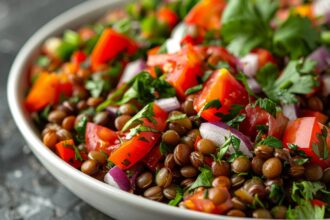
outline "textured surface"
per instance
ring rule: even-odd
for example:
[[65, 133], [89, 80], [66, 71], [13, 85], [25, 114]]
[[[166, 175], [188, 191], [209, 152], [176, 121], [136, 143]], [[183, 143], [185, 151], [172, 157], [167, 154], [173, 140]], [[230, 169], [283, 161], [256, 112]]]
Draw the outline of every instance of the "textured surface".
[[12, 62], [18, 51], [23, 44], [38, 28], [57, 15], [84, 0], [0, 0], [0, 123], [1, 127], [0, 132], [0, 220], [22, 219], [35, 220], [45, 220], [50, 219], [59, 220], [102, 220], [111, 219], [88, 205], [72, 194], [50, 174], [46, 170], [31, 153], [22, 137], [16, 127], [9, 112], [6, 96], [6, 85], [9, 69]]

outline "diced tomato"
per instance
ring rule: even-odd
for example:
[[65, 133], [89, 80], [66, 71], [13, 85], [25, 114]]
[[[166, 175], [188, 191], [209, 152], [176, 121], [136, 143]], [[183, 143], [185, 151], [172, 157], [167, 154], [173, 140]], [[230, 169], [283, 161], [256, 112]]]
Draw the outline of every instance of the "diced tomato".
[[226, 193], [228, 197], [228, 199], [224, 202], [218, 205], [214, 204], [210, 199], [205, 198], [205, 192], [203, 191], [198, 192], [193, 194], [194, 195], [189, 196], [184, 199], [184, 205], [189, 209], [202, 212], [218, 214], [223, 214], [225, 213], [233, 207], [233, 205], [231, 201], [231, 197], [229, 192], [224, 188], [223, 188]]
[[253, 49], [252, 52], [253, 53], [257, 54], [258, 58], [258, 69], [259, 69], [265, 66], [266, 64], [271, 63], [275, 64], [276, 66], [276, 60], [273, 56], [268, 50], [260, 48], [255, 48], [257, 49]]
[[119, 54], [122, 52], [126, 52], [130, 55], [134, 54], [137, 50], [138, 48], [137, 44], [133, 40], [126, 36], [122, 34], [117, 32], [110, 28], [106, 28], [103, 32], [95, 47], [92, 52], [91, 57], [91, 61], [92, 67], [94, 70], [105, 63], [112, 60], [113, 59]]
[[265, 110], [262, 109], [258, 106], [252, 107], [254, 106], [248, 105], [245, 107], [246, 119], [241, 123], [240, 127], [240, 131], [246, 135], [251, 137], [255, 137], [257, 134], [257, 126], [260, 125], [264, 125], [268, 126], [268, 135], [276, 137], [281, 139], [288, 122], [288, 118], [287, 118], [282, 114], [284, 113], [279, 112], [276, 114], [276, 118], [274, 117]]
[[246, 105], [248, 102], [248, 95], [244, 87], [231, 75], [227, 69], [221, 69], [214, 72], [207, 81], [203, 89], [199, 94], [194, 101], [194, 109], [198, 112], [202, 109], [204, 105], [213, 100], [219, 100], [222, 106], [218, 109], [214, 108], [209, 108], [204, 110], [201, 115], [205, 120], [212, 122], [221, 120], [221, 116], [217, 115], [217, 113], [228, 114], [233, 104]]
[[220, 59], [219, 60], [227, 62], [233, 69], [236, 69], [237, 64], [238, 60], [238, 59], [223, 47], [215, 46], [211, 46], [207, 48], [207, 54], [211, 56], [216, 56]]
[[[73, 148], [74, 144], [74, 141], [71, 139], [63, 141], [62, 141], [56, 144], [55, 147], [57, 153], [60, 158], [71, 165], [76, 168], [80, 168], [82, 161], [78, 160], [76, 157], [76, 156], [75, 152]], [[86, 154], [82, 152], [79, 152], [83, 160], [86, 160], [87, 158]]]
[[32, 112], [40, 110], [50, 104], [56, 104], [59, 100], [60, 96], [63, 95], [67, 97], [71, 97], [73, 88], [71, 83], [67, 81], [62, 81], [61, 75], [52, 73], [42, 72], [38, 77], [36, 81], [33, 85], [25, 101], [25, 105], [28, 110]]
[[179, 19], [175, 12], [171, 9], [166, 7], [163, 7], [159, 9], [157, 13], [157, 18], [161, 21], [165, 22], [167, 24], [172, 28], [176, 25], [179, 20]]
[[155, 46], [157, 47], [154, 47], [148, 50], [147, 52], [148, 56], [155, 55], [157, 54], [160, 48], [160, 46]]
[[226, 1], [224, 0], [203, 0], [193, 7], [189, 13], [185, 18], [185, 21], [187, 24], [196, 25], [207, 30], [219, 29], [221, 24], [221, 21], [222, 13], [226, 5]]
[[75, 51], [72, 55], [71, 58], [71, 62], [74, 66], [76, 70], [76, 72], [79, 68], [80, 64], [84, 62], [86, 60], [87, 56], [82, 50], [77, 50], [79, 51]]
[[88, 152], [95, 150], [98, 151], [102, 151], [110, 155], [113, 150], [114, 146], [119, 143], [118, 138], [118, 136], [115, 131], [112, 131], [112, 130], [102, 126], [89, 122], [88, 121], [86, 128], [85, 136], [86, 148]]
[[316, 119], [319, 123], [324, 124], [328, 121], [328, 117], [324, 114], [320, 112], [308, 110], [301, 110], [300, 112], [300, 116], [303, 117], [316, 117]]
[[[316, 117], [306, 117], [302, 118], [299, 118], [293, 121], [289, 122], [284, 134], [283, 138], [283, 142], [287, 147], [289, 143], [297, 145], [299, 150], [303, 150], [307, 155], [311, 157], [311, 162], [317, 164], [318, 164], [324, 168], [330, 167], [330, 157], [324, 160], [319, 157], [313, 150], [313, 144], [319, 143], [318, 136], [321, 132], [321, 131], [325, 126], [317, 121]], [[329, 130], [327, 127], [328, 133], [326, 141], [328, 143], [323, 147], [327, 147], [330, 152], [330, 139]]]
[[203, 39], [203, 38], [199, 36], [193, 37], [191, 35], [187, 35], [181, 39], [180, 44], [183, 45], [188, 44], [193, 45], [197, 45], [201, 43], [202, 43]]
[[198, 76], [202, 76], [202, 71], [201, 67], [202, 63], [202, 57], [191, 45], [187, 45], [184, 54], [182, 58], [176, 62], [174, 69], [167, 74], [166, 80], [175, 88], [177, 93], [180, 98], [184, 98], [185, 96], [185, 91], [190, 88], [198, 84], [197, 77]]
[[110, 155], [109, 160], [113, 162], [115, 165], [124, 170], [128, 169], [142, 159], [152, 148], [157, 142], [160, 136], [160, 133], [150, 132], [141, 132], [135, 136], [131, 139], [121, 144], [121, 146], [115, 151]]
[[304, 5], [300, 5], [295, 7], [294, 8], [293, 12], [303, 17], [307, 17], [312, 20], [315, 20], [316, 18], [313, 11], [312, 4], [302, 4]]
[[157, 168], [158, 163], [163, 157], [163, 156], [160, 151], [160, 147], [161, 146], [157, 145], [156, 146], [152, 148], [152, 149], [142, 160], [142, 162], [148, 166], [148, 168], [154, 171], [156, 171], [156, 166]]

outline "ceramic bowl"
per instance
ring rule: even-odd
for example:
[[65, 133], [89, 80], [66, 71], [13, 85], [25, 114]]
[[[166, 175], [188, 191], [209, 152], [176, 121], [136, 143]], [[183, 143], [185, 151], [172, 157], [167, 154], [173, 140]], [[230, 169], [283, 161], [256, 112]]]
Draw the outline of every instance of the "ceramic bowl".
[[89, 176], [72, 167], [62, 160], [42, 143], [39, 133], [22, 105], [27, 86], [28, 72], [31, 63], [39, 53], [41, 44], [49, 37], [59, 35], [67, 28], [74, 28], [84, 24], [89, 23], [100, 17], [108, 10], [115, 10], [125, 5], [128, 1], [120, 0], [95, 0], [85, 2], [75, 7], [60, 15], [48, 23], [35, 33], [25, 44], [18, 54], [12, 66], [8, 82], [7, 93], [11, 112], [16, 124], [32, 151], [51, 174], [76, 195], [89, 204], [104, 213], [116, 219], [138, 219], [151, 220], [158, 219], [162, 220], [177, 219], [234, 219], [229, 217], [202, 213], [183, 209], [152, 201], [136, 195], [125, 192], [108, 185]]

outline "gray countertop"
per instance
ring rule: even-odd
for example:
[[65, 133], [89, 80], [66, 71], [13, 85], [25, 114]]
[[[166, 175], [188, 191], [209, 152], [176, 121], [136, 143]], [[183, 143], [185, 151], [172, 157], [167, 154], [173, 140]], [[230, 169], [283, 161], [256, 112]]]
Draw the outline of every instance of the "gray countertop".
[[82, 201], [70, 192], [60, 183], [44, 168], [30, 151], [18, 130], [9, 111], [6, 96], [6, 85], [9, 69], [17, 53], [26, 40], [39, 28], [48, 21], [62, 12], [83, 1], [84, 0], [0, 0], [0, 126], [0, 220], [22, 219], [37, 220], [59, 219], [64, 220], [78, 220], [82, 219], [95, 220], [102, 220], [111, 219]]

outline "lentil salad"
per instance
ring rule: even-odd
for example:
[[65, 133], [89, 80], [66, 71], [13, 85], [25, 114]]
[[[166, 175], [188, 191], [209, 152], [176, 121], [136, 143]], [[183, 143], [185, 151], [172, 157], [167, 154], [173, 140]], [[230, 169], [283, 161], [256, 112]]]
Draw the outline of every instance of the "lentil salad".
[[329, 27], [325, 16], [318, 14], [316, 3], [288, 2], [269, 1], [269, 9], [262, 8], [264, 1], [233, 1], [205, 0], [201, 1], [173, 1], [161, 3], [156, 1], [143, 1], [139, 4], [129, 4], [125, 10], [108, 14], [95, 24], [83, 26], [75, 31], [67, 29], [61, 37], [51, 38], [44, 43], [40, 57], [32, 67], [30, 76], [31, 88], [28, 92], [25, 105], [40, 128], [44, 144], [70, 164], [85, 173], [123, 190], [171, 205], [193, 210], [223, 215], [262, 218], [317, 219], [327, 217], [329, 209], [329, 141], [327, 124], [329, 53]]

